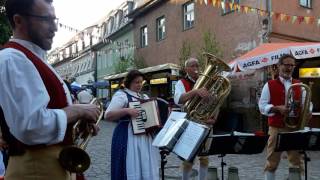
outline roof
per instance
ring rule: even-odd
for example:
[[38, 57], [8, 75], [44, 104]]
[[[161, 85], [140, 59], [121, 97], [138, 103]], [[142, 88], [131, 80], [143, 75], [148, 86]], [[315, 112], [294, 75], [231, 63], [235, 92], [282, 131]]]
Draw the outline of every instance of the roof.
[[[165, 63], [167, 64], [163, 64], [155, 66], [145, 68], [141, 69], [139, 69], [139, 71], [145, 74], [146, 73], [154, 72], [164, 70], [174, 69], [179, 70], [180, 68], [180, 66], [172, 63]], [[122, 78], [126, 76], [127, 72], [123, 73], [117, 74], [106, 76], [105, 75], [104, 79], [109, 80], [118, 79]]]
[[160, 3], [165, 1], [163, 0], [148, 0], [146, 1], [138, 7], [136, 8], [130, 13], [128, 15], [129, 18], [135, 18], [146, 12], [152, 8], [157, 6]]

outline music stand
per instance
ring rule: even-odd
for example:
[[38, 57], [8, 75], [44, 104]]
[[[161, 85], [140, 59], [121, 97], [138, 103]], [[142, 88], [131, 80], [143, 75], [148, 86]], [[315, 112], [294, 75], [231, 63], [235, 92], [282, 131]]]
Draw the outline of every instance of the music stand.
[[207, 140], [211, 141], [211, 143], [208, 148], [206, 152], [201, 152], [200, 155], [218, 155], [221, 159], [221, 179], [224, 180], [224, 168], [227, 164], [224, 162], [223, 157], [227, 154], [257, 154], [262, 152], [267, 142], [268, 138], [268, 136], [264, 136], [242, 135], [233, 135], [229, 134], [227, 135], [213, 135], [209, 136]]
[[306, 151], [319, 151], [320, 149], [320, 131], [312, 131], [312, 129], [307, 131], [302, 131], [288, 132], [278, 133], [277, 138], [275, 151], [278, 152], [284, 151], [295, 150], [300, 151], [300, 153], [304, 155], [305, 173], [305, 180], [307, 180], [307, 165], [308, 161], [312, 161], [311, 160], [307, 155]]

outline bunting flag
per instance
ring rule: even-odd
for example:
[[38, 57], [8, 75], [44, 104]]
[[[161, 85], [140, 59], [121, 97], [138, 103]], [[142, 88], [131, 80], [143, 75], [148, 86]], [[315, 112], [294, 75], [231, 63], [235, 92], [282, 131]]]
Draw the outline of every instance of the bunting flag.
[[286, 14], [282, 14], [281, 12], [280, 17], [280, 21], [284, 21], [285, 17], [286, 19]]
[[244, 9], [245, 13], [247, 14], [249, 10], [249, 7], [245, 6]]
[[234, 11], [248, 14], [249, 13], [256, 13], [261, 16], [268, 16], [275, 19], [275, 20], [279, 20], [283, 22], [294, 24], [298, 21], [298, 24], [304, 23], [308, 25], [316, 24], [318, 28], [319, 26], [320, 28], [320, 17], [308, 16], [302, 16], [292, 15], [280, 12], [275, 12], [273, 11], [269, 12], [265, 10], [262, 10], [263, 7], [260, 3], [260, 8], [258, 8], [242, 5], [233, 2], [221, 0], [195, 0], [195, 2], [199, 2], [201, 5], [204, 1], [205, 5], [212, 4], [213, 7], [221, 8], [224, 11], [231, 10], [229, 11]]
[[298, 23], [300, 24], [304, 21], [304, 17], [302, 16], [298, 16]]
[[294, 24], [296, 22], [297, 18], [297, 16], [292, 16], [292, 24]]
[[215, 7], [217, 2], [217, 0], [212, 0], [212, 4], [214, 8]]

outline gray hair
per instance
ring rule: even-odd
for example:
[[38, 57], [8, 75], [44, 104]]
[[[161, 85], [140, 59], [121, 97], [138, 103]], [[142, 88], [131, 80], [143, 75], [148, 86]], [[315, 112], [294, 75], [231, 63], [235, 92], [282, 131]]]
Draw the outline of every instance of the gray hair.
[[191, 57], [192, 58], [188, 58], [185, 62], [184, 65], [185, 67], [189, 66], [190, 63], [195, 62], [198, 64], [199, 64], [199, 63], [198, 59]]

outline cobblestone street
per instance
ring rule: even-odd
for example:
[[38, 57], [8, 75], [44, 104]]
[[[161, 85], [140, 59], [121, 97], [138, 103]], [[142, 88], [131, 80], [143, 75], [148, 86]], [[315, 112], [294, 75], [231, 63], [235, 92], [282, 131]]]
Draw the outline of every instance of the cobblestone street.
[[[117, 124], [103, 121], [100, 125], [100, 132], [98, 136], [91, 139], [87, 149], [91, 157], [91, 165], [90, 169], [86, 172], [86, 176], [88, 180], [106, 180], [110, 179], [110, 152], [112, 135], [113, 129]], [[225, 179], [227, 179], [227, 171], [228, 167], [233, 166], [237, 167], [239, 170], [239, 175], [241, 180], [263, 180], [263, 170], [265, 158], [265, 152], [260, 154], [254, 155], [227, 155], [224, 159], [227, 164], [225, 168]], [[311, 158], [311, 162], [308, 163], [308, 174], [309, 180], [320, 180], [320, 152], [309, 152], [308, 154]], [[276, 174], [277, 180], [283, 180], [288, 176], [287, 160], [283, 159], [280, 164]], [[179, 166], [181, 162], [176, 155], [172, 154], [167, 157], [168, 161], [166, 167]], [[220, 158], [216, 156], [211, 156], [210, 159], [210, 166], [218, 167], [218, 172], [220, 180], [221, 178]], [[179, 169], [172, 169], [170, 170], [166, 170], [166, 174], [169, 174], [176, 177], [180, 175]], [[198, 165], [196, 162], [195, 168], [196, 170]]]

